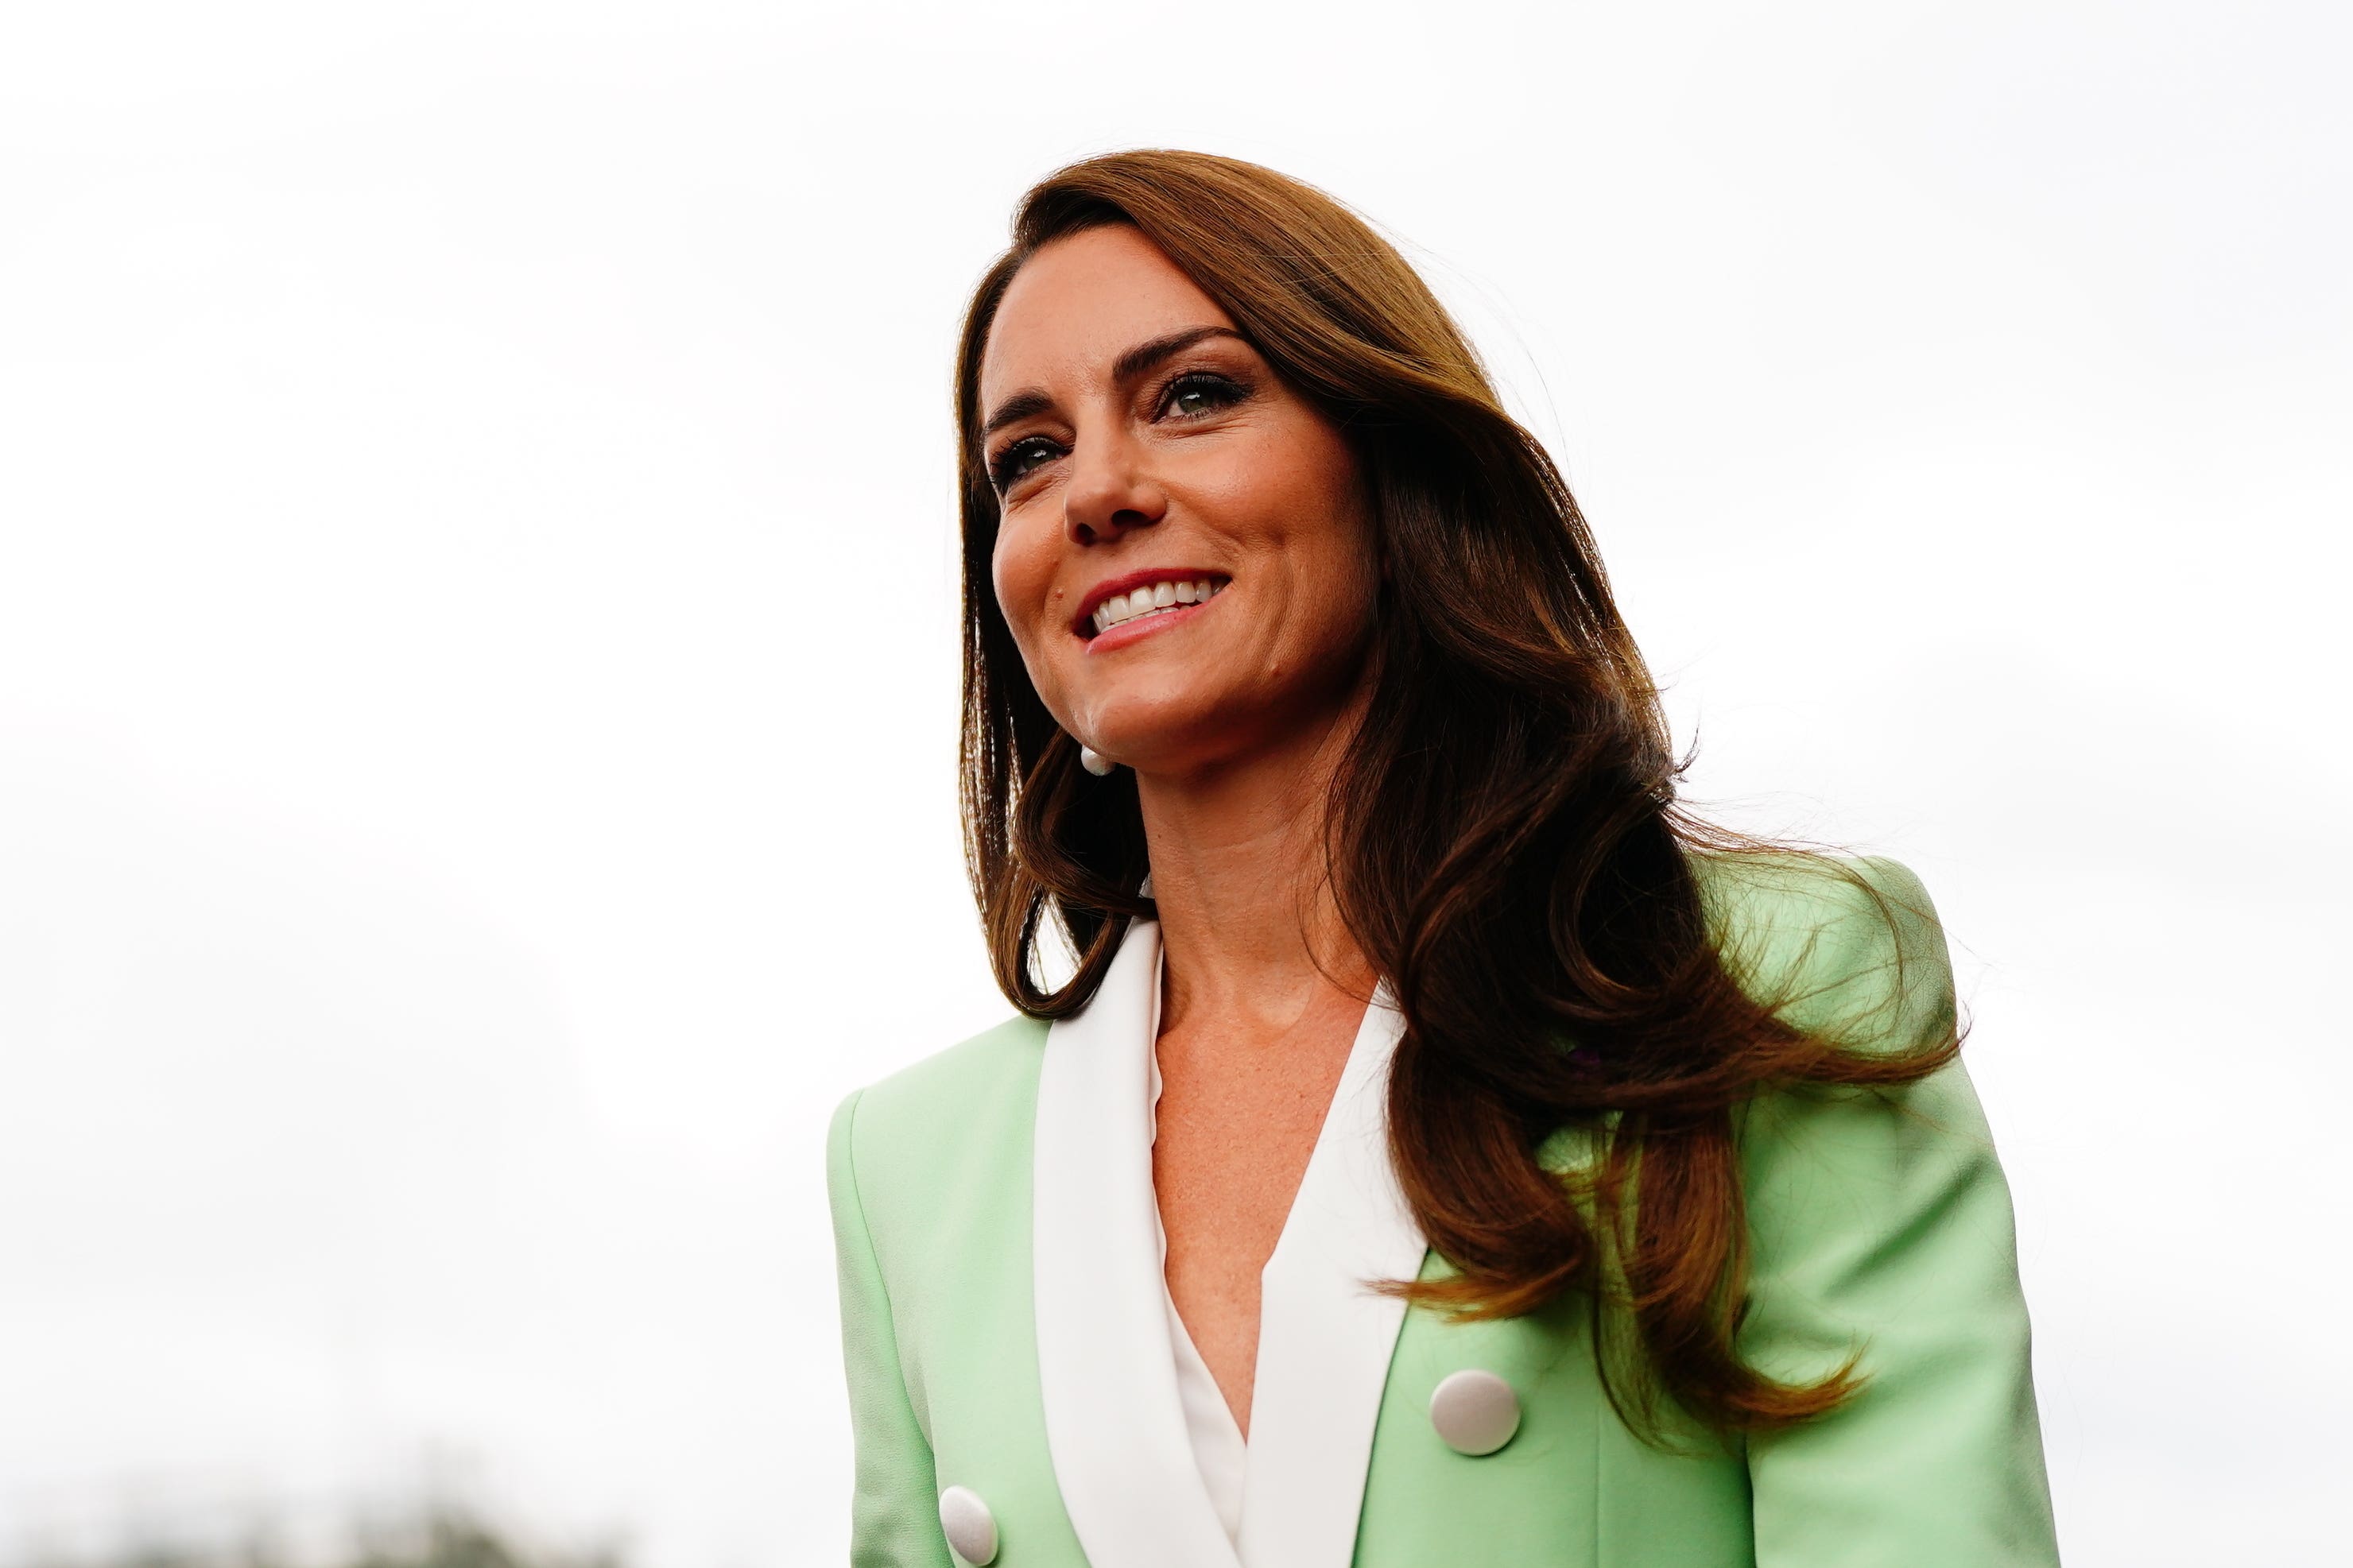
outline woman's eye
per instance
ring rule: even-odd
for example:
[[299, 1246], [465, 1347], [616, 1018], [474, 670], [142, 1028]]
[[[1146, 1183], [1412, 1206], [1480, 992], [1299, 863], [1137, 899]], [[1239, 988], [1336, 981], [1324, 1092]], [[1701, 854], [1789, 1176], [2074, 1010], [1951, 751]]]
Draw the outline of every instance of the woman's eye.
[[1052, 455], [1051, 445], [1041, 437], [1030, 437], [1011, 443], [998, 454], [990, 466], [990, 476], [996, 489], [1001, 493], [1026, 474], [1031, 466], [1029, 459], [1048, 460]]
[[1197, 417], [1228, 405], [1241, 397], [1242, 389], [1225, 377], [1203, 373], [1192, 373], [1178, 378], [1168, 386], [1163, 396], [1163, 406], [1184, 417]]

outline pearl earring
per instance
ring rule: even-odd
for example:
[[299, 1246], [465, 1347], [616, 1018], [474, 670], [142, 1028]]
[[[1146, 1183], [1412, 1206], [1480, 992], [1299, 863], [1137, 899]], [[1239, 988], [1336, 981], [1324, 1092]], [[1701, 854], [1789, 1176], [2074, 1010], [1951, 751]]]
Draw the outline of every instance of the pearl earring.
[[1088, 773], [1096, 776], [1108, 776], [1113, 771], [1116, 764], [1092, 748], [1082, 744], [1081, 749], [1082, 764]]

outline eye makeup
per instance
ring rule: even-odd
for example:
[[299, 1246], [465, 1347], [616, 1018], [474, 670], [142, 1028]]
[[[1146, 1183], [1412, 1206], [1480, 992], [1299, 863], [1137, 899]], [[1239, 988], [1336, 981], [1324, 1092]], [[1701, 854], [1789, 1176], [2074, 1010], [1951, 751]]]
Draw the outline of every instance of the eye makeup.
[[[1222, 372], [1198, 369], [1180, 372], [1161, 384], [1155, 391], [1152, 405], [1156, 416], [1175, 397], [1190, 396], [1207, 400], [1207, 405], [1172, 416], [1179, 421], [1204, 419], [1248, 398], [1253, 390], [1248, 379]], [[1001, 498], [1034, 468], [1024, 460], [1033, 454], [1043, 463], [1067, 451], [1063, 444], [1040, 434], [1029, 434], [1008, 440], [987, 459], [991, 485]]]

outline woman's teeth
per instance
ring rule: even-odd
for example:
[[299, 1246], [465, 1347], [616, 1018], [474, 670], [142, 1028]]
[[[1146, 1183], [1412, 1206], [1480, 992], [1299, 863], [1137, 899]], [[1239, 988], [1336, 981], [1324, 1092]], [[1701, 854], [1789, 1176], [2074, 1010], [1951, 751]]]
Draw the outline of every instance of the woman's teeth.
[[1092, 622], [1098, 634], [1129, 620], [1205, 601], [1222, 590], [1226, 584], [1205, 580], [1194, 581], [1166, 581], [1106, 599], [1092, 612]]

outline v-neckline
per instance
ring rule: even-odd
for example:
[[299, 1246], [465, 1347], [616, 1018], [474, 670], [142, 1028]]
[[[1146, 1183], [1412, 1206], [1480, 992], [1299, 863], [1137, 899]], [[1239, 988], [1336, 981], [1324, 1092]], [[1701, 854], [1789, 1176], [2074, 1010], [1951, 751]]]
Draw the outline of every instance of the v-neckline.
[[1260, 1335], [1240, 1533], [1229, 1537], [1198, 1461], [1180, 1394], [1174, 1315], [1152, 1169], [1161, 958], [1157, 922], [1137, 921], [1089, 1006], [1050, 1026], [1036, 1113], [1033, 1246], [1039, 1371], [1050, 1451], [1066, 1508], [1091, 1560], [1136, 1568], [1192, 1568], [1217, 1562], [1253, 1568], [1344, 1568], [1351, 1559], [1373, 1436], [1405, 1303], [1365, 1289], [1366, 1280], [1416, 1277], [1428, 1252], [1388, 1159], [1386, 1110], [1387, 1068], [1404, 1026], [1383, 984], [1367, 1006], [1274, 1250], [1261, 1273]]
[[[1153, 1157], [1156, 1172], [1157, 1107], [1162, 1097], [1164, 1079], [1159, 1061], [1158, 1042], [1166, 976], [1166, 942], [1156, 942], [1151, 996], [1147, 1017], [1148, 1086], [1148, 1148], [1155, 1152]], [[1154, 1184], [1154, 1217], [1159, 1254], [1163, 1291], [1167, 1297], [1181, 1378], [1185, 1371], [1184, 1359], [1187, 1352], [1206, 1373], [1210, 1370], [1176, 1302], [1166, 1278], [1167, 1236], [1155, 1177]], [[1236, 1445], [1246, 1447], [1247, 1438], [1220, 1383], [1210, 1371], [1210, 1386], [1218, 1391], [1217, 1404], [1223, 1412]], [[1269, 1263], [1291, 1227], [1291, 1215], [1297, 1203], [1297, 1193], [1305, 1184], [1306, 1166], [1303, 1165], [1299, 1183], [1295, 1184], [1274, 1247], [1270, 1251]], [[1261, 1267], [1258, 1340], [1262, 1339], [1264, 1324], [1264, 1265]], [[1316, 1142], [1321, 1142], [1323, 1121], [1330, 1117], [1329, 1104], [1318, 1123]], [[1256, 1359], [1254, 1354], [1251, 1373], [1255, 1401]]]
[[[1223, 1389], [1191, 1335], [1166, 1281], [1167, 1238], [1155, 1193], [1154, 1221], [1161, 1278], [1161, 1290], [1179, 1398], [1188, 1440], [1203, 1486], [1229, 1541], [1238, 1544], [1247, 1500], [1249, 1448], [1247, 1440]], [[1157, 1062], [1156, 1031], [1150, 1078], [1153, 1140], [1156, 1145], [1156, 1110], [1162, 1082]]]

